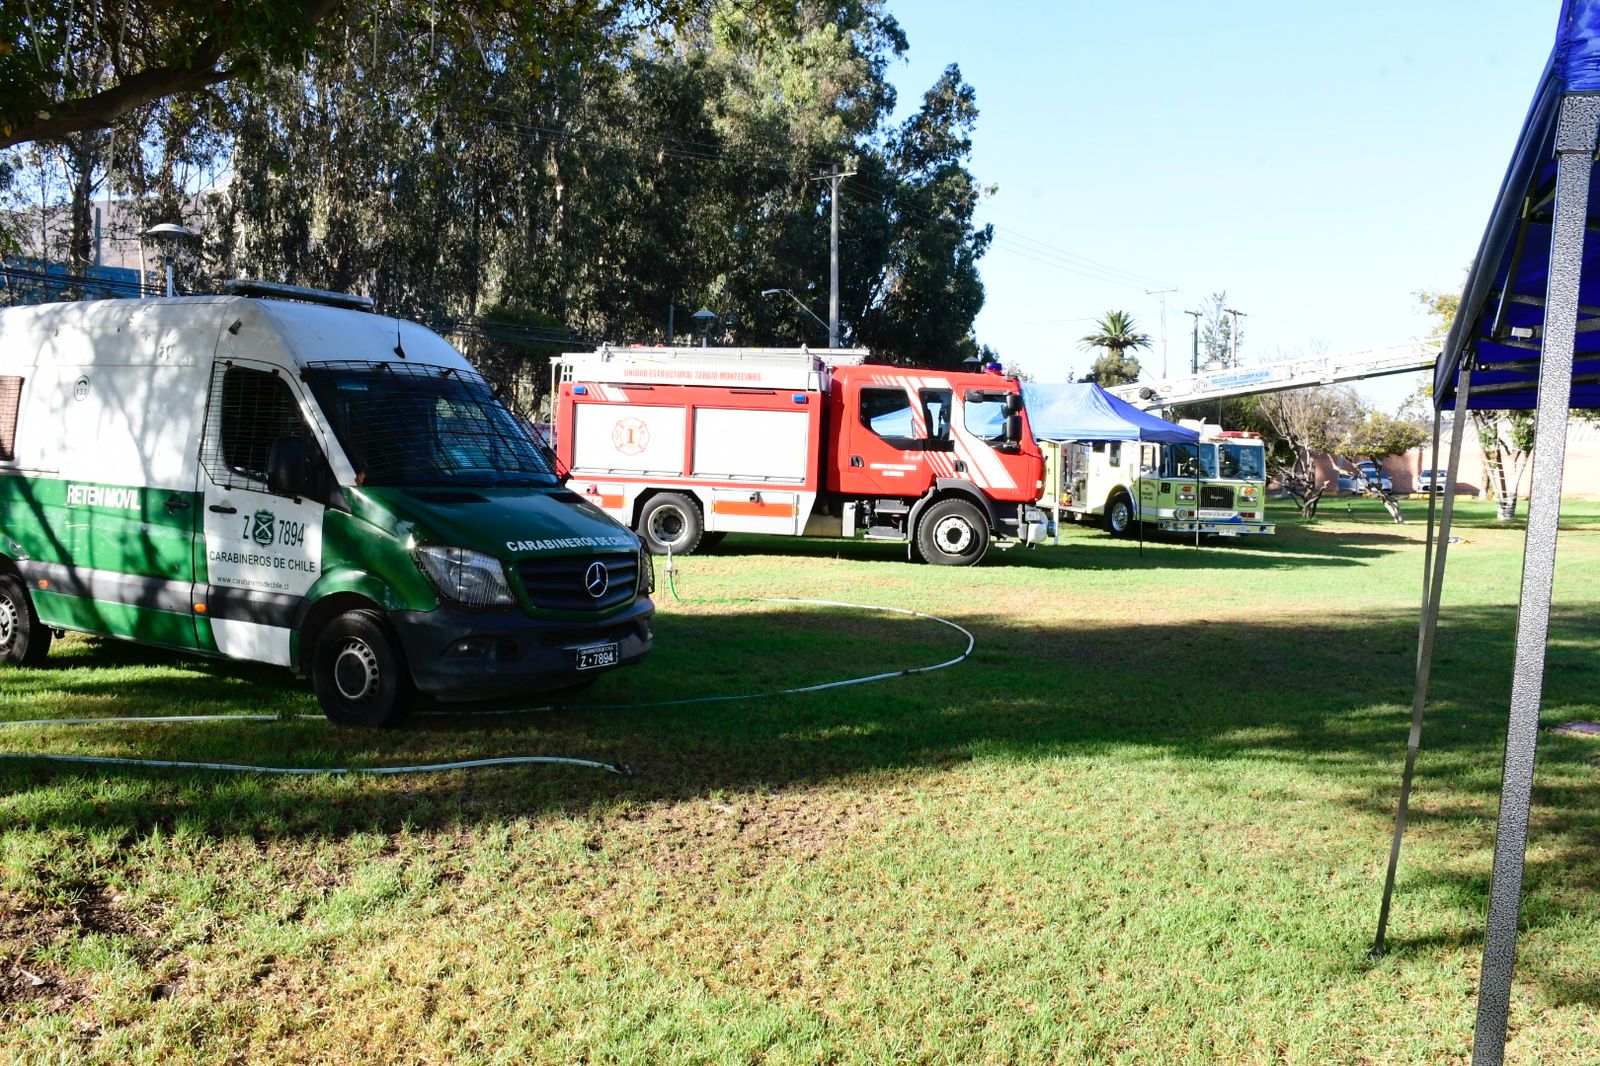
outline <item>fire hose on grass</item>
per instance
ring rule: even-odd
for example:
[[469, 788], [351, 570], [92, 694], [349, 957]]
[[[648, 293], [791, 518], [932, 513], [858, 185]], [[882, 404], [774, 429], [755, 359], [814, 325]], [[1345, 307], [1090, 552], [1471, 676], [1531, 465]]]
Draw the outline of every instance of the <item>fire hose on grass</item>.
[[[233, 763], [168, 760], [26, 752], [0, 752], [0, 759], [41, 761], [90, 765], [248, 773], [291, 776], [337, 775], [366, 775], [389, 776], [536, 764], [572, 765], [627, 776], [634, 776], [627, 764], [553, 755], [516, 755], [399, 766], [365, 767], [286, 767]], [[676, 587], [676, 569], [669, 551], [665, 568], [667, 587], [675, 603], [707, 603], [740, 604], [763, 603], [883, 612], [933, 621], [953, 629], [967, 639], [961, 654], [941, 662], [808, 685], [751, 693], [724, 694], [642, 702], [585, 704], [586, 708], [600, 710], [641, 709], [760, 700], [789, 695], [803, 695], [942, 670], [966, 661], [976, 647], [972, 632], [946, 618], [906, 608], [819, 599], [770, 597], [714, 600], [682, 599]], [[0, 722], [0, 728], [109, 725], [116, 724], [185, 724], [226, 721], [278, 722], [282, 716], [259, 714], [208, 714], [34, 719]], [[422, 717], [441, 717], [536, 714], [559, 710], [563, 704], [547, 704], [538, 706], [473, 712], [439, 711], [423, 712]], [[326, 720], [320, 715], [300, 714], [292, 719]]]

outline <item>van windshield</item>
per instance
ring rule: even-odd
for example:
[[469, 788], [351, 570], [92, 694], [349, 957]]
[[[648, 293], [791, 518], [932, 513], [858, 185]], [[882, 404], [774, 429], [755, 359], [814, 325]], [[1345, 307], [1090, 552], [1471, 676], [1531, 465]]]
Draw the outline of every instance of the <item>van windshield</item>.
[[457, 486], [467, 487], [544, 486], [557, 484], [553, 460], [528, 427], [497, 400], [484, 380], [470, 371], [395, 362], [343, 362], [311, 364], [303, 376], [363, 485], [394, 487]]

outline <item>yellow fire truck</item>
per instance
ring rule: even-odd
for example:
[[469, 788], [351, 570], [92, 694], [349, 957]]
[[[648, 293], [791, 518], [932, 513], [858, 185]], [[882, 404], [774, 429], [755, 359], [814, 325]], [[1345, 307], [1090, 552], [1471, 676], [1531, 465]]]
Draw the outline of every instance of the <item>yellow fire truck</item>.
[[1099, 520], [1114, 536], [1132, 533], [1136, 520], [1152, 524], [1163, 531], [1228, 536], [1274, 533], [1266, 514], [1266, 470], [1264, 444], [1259, 434], [1224, 430], [1218, 426], [1185, 420], [1182, 424], [1201, 434], [1198, 443], [1162, 444], [1111, 441], [1043, 442], [1046, 461], [1046, 495], [1039, 505], [1051, 509], [1058, 519]]

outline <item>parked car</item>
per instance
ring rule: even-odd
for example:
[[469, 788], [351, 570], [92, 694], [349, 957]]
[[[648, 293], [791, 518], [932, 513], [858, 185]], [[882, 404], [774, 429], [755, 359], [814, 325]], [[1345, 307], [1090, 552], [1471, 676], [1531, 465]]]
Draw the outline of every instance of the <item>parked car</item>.
[[1448, 490], [1448, 472], [1444, 470], [1434, 470], [1430, 469], [1421, 471], [1415, 483], [1416, 491], [1430, 493], [1441, 493]]
[[1359, 479], [1352, 475], [1340, 474], [1337, 478], [1336, 494], [1340, 496], [1346, 496], [1361, 495], [1364, 490]]
[[1368, 460], [1356, 463], [1356, 473], [1358, 480], [1365, 482], [1365, 489], [1387, 493], [1392, 491], [1392, 481], [1375, 461]]

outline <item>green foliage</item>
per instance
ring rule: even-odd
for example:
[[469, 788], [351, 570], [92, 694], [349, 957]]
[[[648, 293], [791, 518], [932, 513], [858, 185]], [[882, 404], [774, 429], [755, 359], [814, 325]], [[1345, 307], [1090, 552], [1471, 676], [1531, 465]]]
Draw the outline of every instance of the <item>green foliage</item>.
[[1120, 310], [1107, 311], [1097, 322], [1095, 330], [1079, 340], [1079, 347], [1084, 350], [1103, 349], [1103, 354], [1096, 358], [1089, 372], [1082, 380], [1095, 382], [1103, 386], [1135, 382], [1140, 374], [1140, 361], [1128, 354], [1134, 350], [1150, 347], [1151, 339], [1148, 334], [1139, 332], [1133, 318]]
[[[26, 0], [0, 8], [0, 143], [0, 148], [35, 140], [55, 140], [108, 127], [130, 111], [231, 80], [247, 86], [260, 77], [297, 69], [312, 58], [331, 59], [366, 43], [349, 32], [351, 27], [391, 6], [329, 0], [215, 0], [177, 4], [154, 0], [124, 0], [115, 4], [79, 3], [74, 0]], [[506, 35], [522, 40], [583, 41], [591, 46], [599, 40], [598, 27], [619, 35], [680, 26], [698, 6], [693, 0], [578, 0], [572, 3], [544, 0], [519, 4], [493, 0], [464, 0], [455, 4], [399, 7], [400, 15], [424, 30], [430, 46], [441, 39], [469, 44]], [[488, 51], [480, 48], [476, 59], [489, 63]]]
[[924, 96], [922, 107], [891, 134], [880, 162], [868, 153], [861, 162], [864, 176], [870, 168], [876, 174], [851, 188], [865, 190], [860, 201], [869, 240], [877, 224], [883, 227], [877, 256], [854, 261], [857, 271], [859, 325], [852, 338], [889, 360], [919, 366], [957, 368], [978, 349], [971, 335], [972, 321], [983, 304], [984, 292], [976, 265], [992, 242], [992, 227], [974, 225], [974, 213], [983, 191], [964, 165], [978, 113], [974, 91], [951, 64]]
[[1215, 293], [1206, 301], [1202, 302], [1202, 317], [1200, 322], [1199, 353], [1202, 369], [1208, 364], [1219, 366], [1232, 366], [1235, 350], [1242, 349], [1244, 342], [1244, 329], [1239, 326], [1237, 339], [1234, 334], [1234, 317], [1226, 312], [1227, 294], [1223, 291]]
[[239, 0], [175, 4], [152, 0], [126, 0], [113, 4], [79, 3], [74, 0], [29, 0], [0, 8], [0, 130], [0, 148], [32, 140], [55, 139], [108, 126], [123, 114], [172, 93], [198, 90], [236, 74], [248, 76], [272, 64], [300, 64], [319, 41], [318, 22], [333, 5], [329, 0]]
[[[725, 343], [821, 345], [826, 333], [788, 301], [760, 297], [763, 289], [786, 288], [826, 318], [830, 188], [816, 176], [832, 162], [853, 173], [839, 189], [842, 339], [895, 362], [956, 368], [979, 351], [971, 326], [984, 297], [976, 266], [992, 237], [973, 217], [983, 190], [966, 168], [977, 111], [975, 94], [954, 66], [946, 69], [903, 124], [889, 125], [896, 95], [883, 75], [907, 41], [881, 0], [718, 3], [685, 18], [686, 2], [586, 3], [427, 7], [357, 3], [336, 9], [291, 49], [259, 41], [262, 58], [245, 77], [167, 98], [122, 116], [109, 133], [78, 133], [29, 162], [30, 175], [70, 175], [45, 200], [72, 204], [71, 238], [58, 253], [80, 262], [88, 253], [90, 191], [108, 183], [137, 206], [133, 228], [177, 220], [207, 234], [199, 254], [179, 265], [179, 287], [204, 290], [231, 276], [252, 275], [372, 295], [390, 313], [432, 321], [472, 321], [490, 308], [542, 316], [576, 338], [660, 343], [688, 332], [688, 314], [703, 307], [719, 315]], [[227, 189], [195, 198], [226, 170]]]
[[1426, 442], [1429, 431], [1416, 421], [1387, 415], [1377, 411], [1365, 410], [1358, 419], [1345, 428], [1334, 450], [1340, 454], [1377, 460], [1388, 456], [1404, 454]]
[[1093, 361], [1089, 371], [1081, 380], [1106, 386], [1129, 383], [1137, 381], [1142, 368], [1138, 359], [1121, 350], [1107, 350]]
[[1444, 293], [1428, 290], [1418, 290], [1414, 295], [1433, 320], [1433, 325], [1429, 339], [1443, 341], [1450, 331], [1459, 308], [1461, 296], [1459, 292]]

